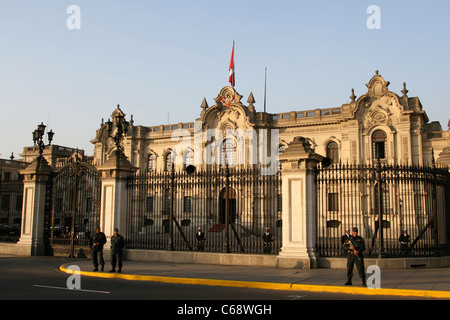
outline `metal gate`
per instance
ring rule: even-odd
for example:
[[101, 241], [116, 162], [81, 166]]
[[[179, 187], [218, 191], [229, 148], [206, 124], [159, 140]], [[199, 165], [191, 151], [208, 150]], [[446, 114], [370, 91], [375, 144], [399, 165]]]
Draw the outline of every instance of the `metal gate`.
[[94, 234], [96, 225], [99, 225], [100, 213], [100, 195], [101, 189], [100, 176], [96, 168], [90, 164], [75, 157], [75, 159], [60, 169], [53, 173], [51, 180], [51, 204], [49, 244], [50, 248], [49, 252], [54, 255], [83, 256], [89, 251], [89, 238]]
[[[360, 235], [365, 239], [366, 248], [365, 255], [376, 257], [419, 256], [432, 256], [441, 254], [448, 248], [449, 228], [449, 219], [448, 215], [450, 202], [448, 196], [450, 188], [449, 172], [447, 168], [392, 165], [383, 165], [379, 163], [374, 165], [351, 165], [337, 164], [327, 168], [318, 168], [317, 175], [317, 191], [318, 225], [317, 236], [318, 250], [322, 256], [339, 256], [344, 254], [342, 247], [341, 238], [347, 228], [357, 227]], [[400, 234], [405, 230], [410, 235], [410, 242], [402, 246], [399, 240]]]
[[[130, 175], [128, 182], [128, 211], [129, 239], [127, 239], [127, 248], [154, 249], [161, 250], [186, 250], [216, 252], [260, 253], [278, 254], [281, 244], [281, 182], [280, 173], [273, 175], [261, 175], [259, 168], [247, 169], [217, 167], [213, 166], [203, 171], [198, 171], [190, 174], [186, 172], [168, 172]], [[262, 237], [265, 227], [269, 228], [274, 237], [270, 248], [264, 248]], [[204, 242], [197, 242], [196, 234], [199, 227], [205, 236]]]

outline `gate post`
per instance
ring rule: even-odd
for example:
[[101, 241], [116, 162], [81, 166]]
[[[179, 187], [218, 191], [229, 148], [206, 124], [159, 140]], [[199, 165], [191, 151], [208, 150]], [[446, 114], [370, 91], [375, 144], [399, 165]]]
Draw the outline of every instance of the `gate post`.
[[47, 161], [44, 157], [40, 156], [34, 160], [26, 168], [19, 171], [24, 177], [24, 185], [21, 234], [17, 247], [17, 251], [20, 255], [33, 256], [45, 255], [45, 245], [44, 232], [46, 201], [47, 184], [51, 174], [52, 170]]
[[296, 137], [293, 142], [289, 144], [285, 151], [280, 156], [280, 161], [282, 165], [282, 197], [283, 211], [282, 246], [281, 251], [278, 257], [278, 262], [280, 267], [317, 268], [316, 253], [317, 215], [316, 194], [316, 183], [315, 170], [317, 163], [324, 157], [315, 153], [306, 139], [302, 137]]
[[118, 228], [121, 235], [127, 238], [128, 234], [127, 221], [127, 178], [130, 173], [136, 172], [138, 168], [132, 166], [125, 155], [122, 152], [114, 154], [102, 165], [97, 168], [101, 175], [101, 194], [100, 217], [100, 227], [108, 239], [113, 235], [114, 228]]

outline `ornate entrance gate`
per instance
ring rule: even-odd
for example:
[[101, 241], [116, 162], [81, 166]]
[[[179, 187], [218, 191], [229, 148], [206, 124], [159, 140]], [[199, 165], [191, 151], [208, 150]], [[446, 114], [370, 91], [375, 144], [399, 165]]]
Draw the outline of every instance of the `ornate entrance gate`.
[[54, 255], [83, 256], [83, 254], [88, 252], [90, 236], [95, 232], [95, 227], [99, 224], [100, 210], [100, 195], [101, 189], [100, 176], [95, 167], [75, 157], [73, 160], [57, 171], [52, 175], [51, 184], [51, 211], [50, 218], [49, 253]]

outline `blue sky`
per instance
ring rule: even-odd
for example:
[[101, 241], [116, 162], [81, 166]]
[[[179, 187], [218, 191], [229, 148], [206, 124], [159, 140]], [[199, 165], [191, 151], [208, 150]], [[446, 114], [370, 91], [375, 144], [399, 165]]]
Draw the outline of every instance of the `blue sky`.
[[[419, 97], [430, 120], [440, 122], [445, 131], [450, 117], [447, 95], [449, 89], [450, 19], [450, 2], [441, 0], [419, 1], [342, 0], [338, 1], [241, 0], [237, 1], [195, 0], [190, 1], [46, 0], [0, 0], [0, 108], [2, 115], [0, 122], [0, 158], [8, 158], [12, 151], [18, 159], [23, 147], [33, 145], [31, 133], [41, 121], [55, 132], [54, 143], [86, 150], [89, 155], [93, 154], [92, 140], [103, 118], [107, 120], [118, 103], [128, 117], [133, 114], [135, 125], [154, 125], [193, 121], [199, 117], [201, 103], [204, 97], [211, 106], [221, 89], [228, 84], [228, 68], [232, 45], [235, 40], [236, 89], [246, 100], [251, 91], [255, 95], [257, 112], [263, 110], [264, 70], [267, 66], [267, 111], [272, 113], [335, 107], [348, 102], [353, 87], [357, 96], [366, 93], [366, 85], [377, 69], [391, 84], [389, 88], [399, 95], [405, 81], [410, 95]], [[365, 22], [372, 15], [365, 12], [370, 5], [380, 6], [381, 30], [369, 30]], [[77, 5], [80, 9], [80, 30], [69, 30], [66, 25], [69, 5]]]

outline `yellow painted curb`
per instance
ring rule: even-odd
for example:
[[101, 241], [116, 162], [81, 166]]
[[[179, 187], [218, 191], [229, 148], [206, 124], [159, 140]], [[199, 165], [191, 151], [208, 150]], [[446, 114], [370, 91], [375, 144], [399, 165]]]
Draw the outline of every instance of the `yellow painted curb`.
[[[81, 275], [104, 278], [115, 278], [139, 281], [147, 281], [169, 283], [202, 285], [232, 287], [241, 287], [257, 289], [296, 291], [323, 292], [332, 293], [357, 294], [364, 295], [396, 296], [450, 299], [450, 291], [409, 290], [405, 289], [373, 289], [362, 287], [331, 286], [321, 285], [311, 285], [283, 283], [255, 282], [246, 281], [226, 280], [191, 278], [176, 277], [156, 276], [136, 275], [116, 273], [94, 272], [80, 271]], [[59, 269], [63, 272], [67, 273], [67, 269], [65, 265], [61, 265]]]

